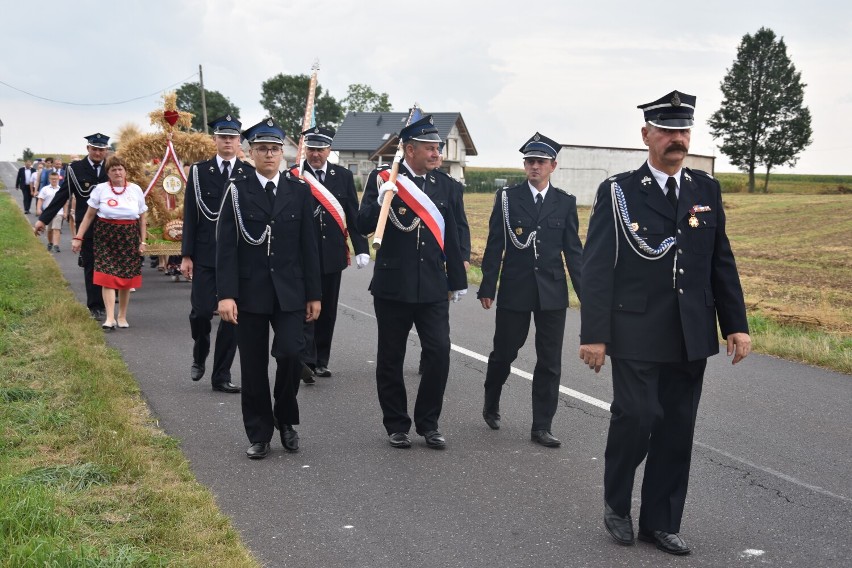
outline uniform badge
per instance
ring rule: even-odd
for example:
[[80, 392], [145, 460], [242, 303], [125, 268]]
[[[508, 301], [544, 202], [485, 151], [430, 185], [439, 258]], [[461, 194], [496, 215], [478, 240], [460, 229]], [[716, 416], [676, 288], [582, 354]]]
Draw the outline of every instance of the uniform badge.
[[330, 172], [329, 170], [330, 175], [334, 176], [336, 172], [335, 171], [334, 169], [329, 168]]
[[434, 125], [434, 120], [433, 116], [430, 115], [429, 119], [429, 123], [433, 125]]
[[647, 176], [646, 176], [642, 178], [641, 182], [643, 186], [646, 186], [650, 184], [651, 182], [651, 178]]
[[684, 178], [689, 181], [692, 181], [692, 179], [688, 172], [684, 172]]
[[681, 105], [681, 100], [678, 93], [676, 92], [675, 92], [671, 100], [671, 105], [677, 107]]
[[225, 119], [230, 122], [232, 119], [231, 115], [227, 114], [229, 115], [226, 115]]
[[536, 141], [540, 141], [540, 136], [537, 132], [533, 139]]
[[270, 117], [266, 122], [269, 127], [273, 126], [274, 124], [273, 120]]
[[399, 214], [401, 215], [405, 215], [407, 212], [407, 208], [405, 207], [400, 207], [398, 210]]
[[430, 174], [429, 179], [430, 183], [434, 184], [436, 183], [435, 178], [431, 175]]
[[211, 173], [215, 173], [213, 172], [215, 171], [213, 166], [211, 165], [209, 168], [209, 172]]
[[523, 232], [523, 228], [519, 227], [518, 226], [515, 230], [515, 234], [519, 236], [522, 235]]
[[691, 228], [695, 228], [699, 227], [699, 221], [695, 215], [693, 215], [695, 214], [691, 215], [688, 221], [688, 223]]
[[639, 224], [634, 222], [630, 225], [632, 231], [636, 233], [639, 229]]
[[237, 170], [238, 173], [242, 174], [243, 172], [242, 167], [239, 167]]
[[90, 183], [88, 182], [84, 182], [84, 185], [87, 189], [90, 185]]

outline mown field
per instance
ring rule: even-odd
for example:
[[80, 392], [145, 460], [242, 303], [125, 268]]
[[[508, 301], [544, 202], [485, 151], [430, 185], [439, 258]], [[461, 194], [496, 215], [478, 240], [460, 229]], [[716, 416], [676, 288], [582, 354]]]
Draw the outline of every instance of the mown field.
[[[737, 260], [746, 297], [756, 349], [762, 352], [819, 365], [852, 374], [852, 214], [852, 194], [821, 195], [814, 192], [804, 195], [786, 193], [772, 194], [725, 193], [724, 202], [728, 218], [728, 232]], [[493, 204], [493, 195], [481, 193], [465, 194], [465, 206], [472, 232], [472, 264], [479, 265], [486, 241], [488, 220]], [[580, 207], [580, 238], [585, 242], [589, 208]]]

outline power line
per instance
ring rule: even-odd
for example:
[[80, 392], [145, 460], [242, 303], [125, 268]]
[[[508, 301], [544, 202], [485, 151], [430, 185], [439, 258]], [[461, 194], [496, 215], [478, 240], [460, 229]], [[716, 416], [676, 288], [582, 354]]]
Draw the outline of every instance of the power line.
[[45, 97], [26, 91], [0, 80], [0, 84], [4, 85], [12, 89], [38, 99], [50, 102], [78, 106], [108, 106], [124, 104], [153, 96], [173, 87], [184, 83], [188, 80], [199, 75], [196, 71], [184, 79], [180, 81], [158, 90], [152, 93], [125, 100], [112, 102], [84, 103], [58, 100]]

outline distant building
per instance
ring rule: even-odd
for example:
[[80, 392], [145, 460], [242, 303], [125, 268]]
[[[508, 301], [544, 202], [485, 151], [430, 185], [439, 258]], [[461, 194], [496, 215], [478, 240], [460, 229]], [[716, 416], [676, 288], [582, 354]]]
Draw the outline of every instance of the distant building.
[[[576, 196], [579, 205], [591, 205], [598, 187], [602, 181], [616, 174], [636, 169], [648, 158], [648, 148], [640, 149], [571, 145], [563, 145], [557, 157], [557, 168], [551, 178], [553, 185], [562, 188]], [[715, 156], [689, 154], [683, 164], [690, 168], [706, 171], [712, 175], [714, 171]]]
[[[408, 116], [408, 112], [348, 112], [342, 124], [338, 128], [331, 148], [338, 153], [338, 164], [349, 169], [363, 183], [370, 172], [378, 165], [391, 162], [398, 146], [398, 133], [405, 125]], [[478, 153], [460, 113], [432, 113], [434, 122], [442, 139], [446, 141], [443, 150], [444, 163], [441, 169], [463, 182], [467, 156], [474, 156]]]

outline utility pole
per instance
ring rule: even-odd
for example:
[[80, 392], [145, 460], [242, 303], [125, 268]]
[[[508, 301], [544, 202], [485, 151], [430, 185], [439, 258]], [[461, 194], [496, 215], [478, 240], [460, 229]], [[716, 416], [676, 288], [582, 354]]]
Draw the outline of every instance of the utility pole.
[[206, 102], [204, 85], [202, 67], [199, 63], [199, 80], [201, 97], [202, 115], [203, 122], [204, 126], [204, 130], [205, 134], [208, 134], [208, 124]]

